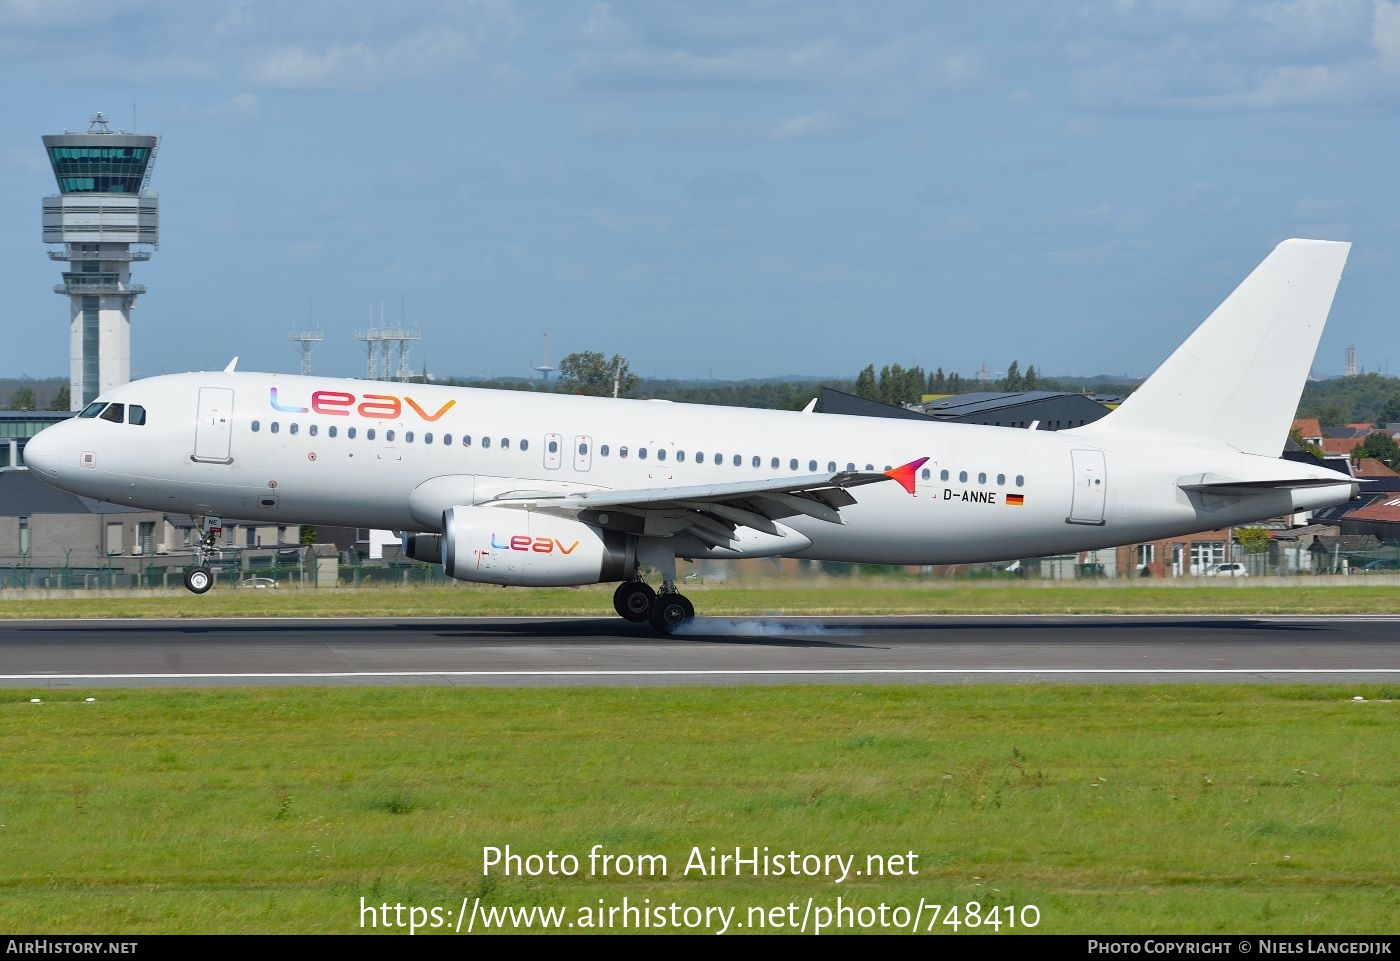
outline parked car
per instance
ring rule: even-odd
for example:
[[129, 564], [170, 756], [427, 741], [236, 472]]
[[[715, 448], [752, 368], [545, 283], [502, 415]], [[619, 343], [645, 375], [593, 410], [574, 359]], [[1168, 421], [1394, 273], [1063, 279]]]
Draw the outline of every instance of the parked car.
[[1249, 573], [1244, 564], [1240, 563], [1222, 563], [1209, 566], [1204, 572], [1205, 576], [1228, 576], [1232, 577], [1243, 576], [1248, 576]]
[[241, 588], [264, 589], [278, 587], [278, 583], [275, 579], [264, 577], [250, 577], [238, 582], [237, 587]]
[[1364, 573], [1389, 573], [1400, 572], [1400, 559], [1394, 558], [1389, 559], [1378, 559], [1367, 562], [1359, 569]]

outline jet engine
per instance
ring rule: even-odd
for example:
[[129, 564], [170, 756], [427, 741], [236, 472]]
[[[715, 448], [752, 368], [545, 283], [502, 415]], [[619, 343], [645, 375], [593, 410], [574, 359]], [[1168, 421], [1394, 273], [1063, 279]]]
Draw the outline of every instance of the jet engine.
[[460, 580], [516, 586], [572, 586], [626, 580], [636, 568], [636, 538], [618, 531], [608, 531], [568, 518], [521, 509], [459, 505], [445, 511], [442, 544], [442, 564], [446, 575]]
[[417, 561], [437, 564], [442, 562], [442, 536], [434, 534], [418, 534], [405, 532], [401, 537], [402, 552], [404, 556]]

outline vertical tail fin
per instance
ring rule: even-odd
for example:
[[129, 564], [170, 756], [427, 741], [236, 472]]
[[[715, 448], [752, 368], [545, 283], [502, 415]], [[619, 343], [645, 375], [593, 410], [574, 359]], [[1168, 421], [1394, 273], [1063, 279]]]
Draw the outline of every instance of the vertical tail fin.
[[1159, 435], [1197, 445], [1278, 457], [1283, 447], [1350, 248], [1350, 243], [1292, 239], [1282, 242], [1115, 412], [1088, 428]]

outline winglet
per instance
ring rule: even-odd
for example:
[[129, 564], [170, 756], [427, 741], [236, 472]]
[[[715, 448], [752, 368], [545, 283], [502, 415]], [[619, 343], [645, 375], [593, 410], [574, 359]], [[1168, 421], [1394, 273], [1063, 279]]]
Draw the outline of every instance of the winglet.
[[224, 372], [231, 373], [235, 371], [239, 358], [238, 356], [234, 356], [228, 365], [224, 368]]
[[885, 472], [886, 476], [899, 482], [910, 495], [915, 495], [915, 479], [917, 470], [930, 459], [926, 456], [901, 466], [894, 468]]

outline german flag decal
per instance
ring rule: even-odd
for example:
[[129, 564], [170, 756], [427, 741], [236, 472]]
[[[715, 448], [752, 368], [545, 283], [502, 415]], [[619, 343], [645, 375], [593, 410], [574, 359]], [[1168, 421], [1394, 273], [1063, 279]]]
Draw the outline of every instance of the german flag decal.
[[1020, 494], [1007, 494], [1005, 498], [1005, 504], [1012, 506], [1023, 506], [1024, 502], [1024, 496]]

